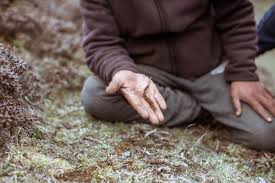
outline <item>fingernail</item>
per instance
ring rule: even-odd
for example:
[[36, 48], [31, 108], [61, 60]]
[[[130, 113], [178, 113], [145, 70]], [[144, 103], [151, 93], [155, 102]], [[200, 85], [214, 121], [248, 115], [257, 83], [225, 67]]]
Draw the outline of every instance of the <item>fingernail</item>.
[[163, 114], [159, 114], [158, 117], [158, 118], [161, 123], [164, 119], [164, 115]]
[[273, 121], [272, 118], [268, 118], [267, 120], [268, 122], [272, 122]]
[[152, 122], [154, 125], [158, 125], [159, 123], [159, 121], [157, 120], [152, 120]]
[[236, 116], [240, 117], [239, 116], [242, 114], [240, 112], [236, 112]]

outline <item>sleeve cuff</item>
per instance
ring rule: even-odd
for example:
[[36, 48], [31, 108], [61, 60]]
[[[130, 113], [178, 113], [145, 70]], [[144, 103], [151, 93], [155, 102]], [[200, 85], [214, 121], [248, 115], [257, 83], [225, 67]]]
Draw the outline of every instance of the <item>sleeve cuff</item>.
[[253, 72], [243, 71], [245, 72], [231, 73], [225, 72], [224, 75], [225, 79], [227, 82], [240, 81], [259, 81], [259, 79], [258, 75], [254, 72]]
[[114, 66], [113, 67], [110, 71], [110, 72], [106, 78], [106, 82], [108, 85], [111, 81], [114, 75], [118, 72], [124, 70], [131, 71], [135, 73], [139, 73], [138, 68], [136, 64], [131, 62], [122, 62], [118, 64], [117, 64]]

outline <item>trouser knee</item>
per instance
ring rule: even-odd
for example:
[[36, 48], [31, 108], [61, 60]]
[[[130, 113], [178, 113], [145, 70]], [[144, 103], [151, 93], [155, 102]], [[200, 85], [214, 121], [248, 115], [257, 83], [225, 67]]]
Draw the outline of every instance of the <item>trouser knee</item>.
[[262, 127], [259, 128], [254, 130], [254, 131], [246, 133], [241, 135], [243, 137], [244, 141], [243, 143], [248, 146], [254, 149], [261, 150], [275, 151], [275, 123], [273, 124], [268, 124], [265, 122], [263, 122]]
[[101, 80], [96, 76], [91, 76], [87, 78], [85, 82], [81, 93], [81, 97], [82, 103], [87, 113], [97, 118], [108, 120], [113, 117], [112, 116], [112, 112], [113, 113], [111, 109], [112, 108], [112, 104], [108, 102], [108, 97], [105, 92], [105, 86], [102, 80]]

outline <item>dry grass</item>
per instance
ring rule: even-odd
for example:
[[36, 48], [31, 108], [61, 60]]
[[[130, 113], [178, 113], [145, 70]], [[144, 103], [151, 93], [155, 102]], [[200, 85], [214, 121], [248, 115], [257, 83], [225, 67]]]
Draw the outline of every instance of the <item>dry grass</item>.
[[42, 98], [40, 94], [40, 88], [39, 81], [37, 78], [23, 60], [17, 58], [7, 46], [0, 44], [0, 154], [2, 149], [4, 149], [7, 142], [11, 142], [13, 138], [16, 134], [32, 134], [32, 124], [38, 122], [39, 120], [34, 106], [40, 102]]
[[[8, 150], [0, 161], [0, 182], [193, 182], [245, 182], [249, 183], [258, 182], [263, 179], [272, 183], [275, 179], [275, 154], [252, 151], [237, 145], [218, 140], [215, 126], [195, 124], [188, 127], [170, 129], [164, 128], [157, 128], [144, 124], [109, 123], [96, 120], [86, 115], [80, 101], [80, 91], [82, 81], [89, 73], [82, 61], [81, 49], [77, 48], [75, 54], [69, 55], [62, 51], [52, 54], [52, 49], [61, 44], [59, 39], [51, 48], [47, 44], [36, 52], [31, 46], [27, 35], [23, 32], [13, 38], [2, 39], [15, 45], [20, 55], [29, 60], [38, 74], [42, 77], [47, 96], [43, 102], [43, 114], [44, 122], [35, 126], [35, 138], [26, 137], [8, 145]], [[71, 20], [64, 20], [61, 12], [54, 15], [48, 11], [43, 11], [33, 10], [34, 15], [30, 14], [25, 15], [35, 20], [38, 12], [43, 14], [42, 18], [45, 22], [47, 18], [52, 21], [62, 22], [61, 26]], [[265, 62], [271, 62], [274, 54], [270, 53], [260, 59]], [[75, 33], [65, 33], [66, 37], [80, 36], [80, 32]], [[55, 33], [59, 35], [58, 29], [52, 29]], [[48, 6], [38, 6], [43, 9]], [[27, 8], [21, 4], [22, 9]], [[45, 40], [38, 37], [37, 40]], [[267, 3], [272, 1], [264, 1]]]
[[45, 101], [47, 112], [46, 116], [47, 122], [37, 127], [36, 139], [25, 139], [17, 144], [11, 144], [6, 158], [2, 163], [2, 181], [9, 182], [18, 181], [22, 182], [49, 181], [65, 181], [88, 182], [92, 181], [105, 182], [250, 182], [257, 182], [257, 177], [261, 177], [270, 182], [274, 179], [275, 158], [274, 154], [251, 151], [239, 146], [221, 141], [215, 137], [215, 130], [208, 126], [194, 125], [187, 130], [183, 128], [167, 129], [155, 129], [149, 125], [141, 124], [108, 123], [94, 120], [84, 113], [80, 101], [79, 92], [61, 93]]

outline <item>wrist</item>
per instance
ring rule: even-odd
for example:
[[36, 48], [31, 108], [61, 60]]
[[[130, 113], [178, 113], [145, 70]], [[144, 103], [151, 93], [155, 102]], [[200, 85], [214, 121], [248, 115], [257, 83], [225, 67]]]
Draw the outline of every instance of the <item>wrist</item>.
[[112, 79], [115, 79], [126, 78], [134, 74], [137, 74], [132, 71], [128, 70], [121, 70], [119, 71], [113, 75]]
[[131, 74], [135, 73], [129, 70], [121, 70], [119, 71], [118, 72], [114, 74], [114, 76], [124, 74], [128, 74], [126, 75]]

